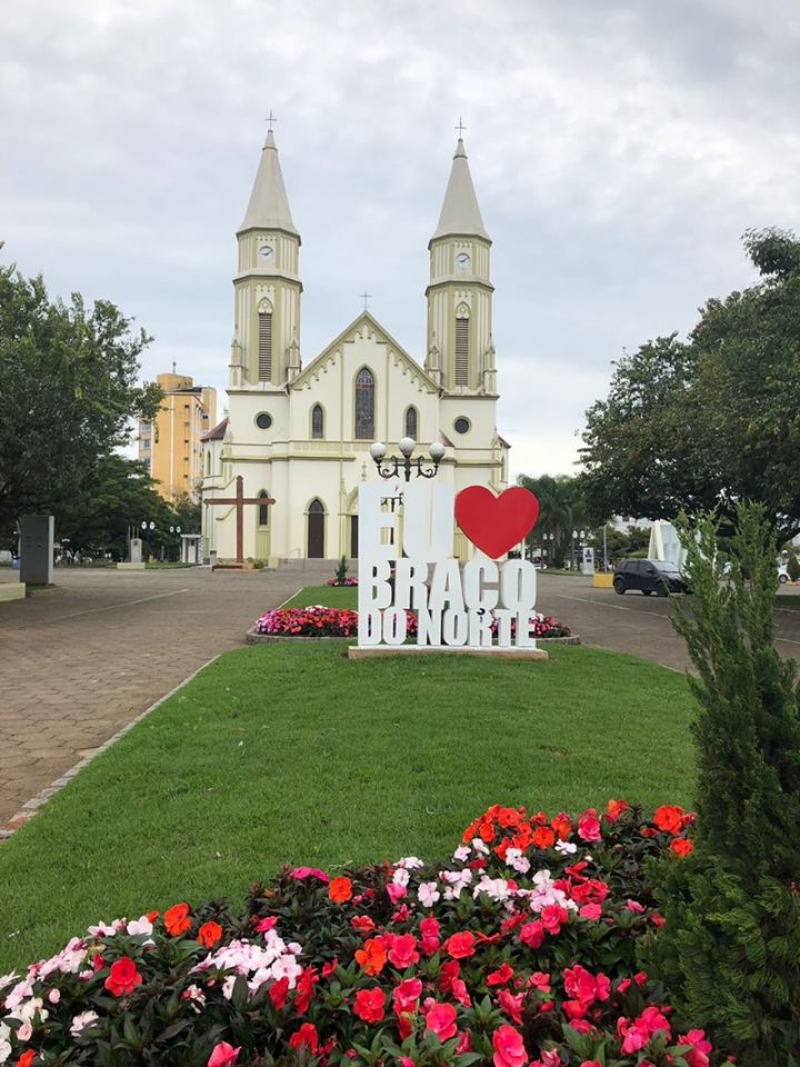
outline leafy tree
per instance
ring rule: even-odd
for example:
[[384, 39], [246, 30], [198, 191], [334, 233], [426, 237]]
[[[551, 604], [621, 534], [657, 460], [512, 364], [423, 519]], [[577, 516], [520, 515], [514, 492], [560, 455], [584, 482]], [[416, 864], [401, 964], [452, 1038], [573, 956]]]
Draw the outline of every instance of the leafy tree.
[[151, 418], [158, 408], [161, 395], [157, 387], [137, 385], [138, 358], [151, 339], [141, 330], [133, 334], [130, 321], [111, 302], [97, 301], [89, 311], [78, 294], [73, 294], [70, 305], [49, 298], [42, 278], [25, 279], [12, 268], [1, 268], [0, 277], [0, 530], [11, 528], [22, 513], [53, 510], [81, 496], [99, 459], [130, 439], [130, 418], [140, 415]]
[[673, 519], [681, 509], [694, 513], [714, 509], [731, 518], [740, 499], [763, 501], [769, 518], [784, 541], [800, 530], [800, 420], [796, 399], [800, 385], [800, 243], [793, 234], [773, 230], [747, 232], [743, 244], [763, 279], [752, 288], [708, 301], [686, 343], [674, 335], [650, 341], [617, 363], [608, 398], [594, 404], [587, 413], [584, 435], [582, 485], [592, 517], [599, 522], [614, 513], [638, 514], [653, 519]]
[[153, 521], [157, 525], [153, 535], [147, 534], [149, 552], [160, 554], [162, 546], [167, 554], [175, 555], [176, 541], [169, 536], [169, 526], [182, 524], [175, 511], [158, 493], [145, 463], [128, 459], [116, 453], [100, 457], [85, 474], [79, 497], [57, 504], [55, 511], [57, 540], [68, 540], [73, 551], [77, 548], [90, 554], [110, 552], [116, 558], [125, 558], [128, 550], [128, 539], [133, 528], [136, 536], [141, 536], [140, 522]]
[[777, 1067], [800, 1062], [800, 1020], [800, 693], [795, 662], [781, 660], [774, 645], [775, 541], [762, 506], [736, 506], [736, 531], [728, 543], [731, 560], [730, 581], [720, 581], [718, 523], [704, 519], [683, 540], [694, 597], [675, 612], [674, 621], [699, 675], [688, 680], [700, 706], [694, 729], [698, 761], [697, 824], [694, 854], [685, 860], [670, 860], [661, 871], [662, 884], [657, 893], [667, 923], [650, 945], [650, 960], [688, 1018], [712, 1031], [716, 1045], [735, 1055], [741, 1067]]
[[544, 545], [543, 534], [552, 535], [552, 542], [548, 538], [547, 547], [551, 561], [558, 567], [563, 566], [571, 551], [572, 530], [578, 527], [586, 528], [587, 522], [586, 504], [576, 478], [563, 475], [557, 476], [544, 475], [535, 479], [521, 474], [518, 479], [518, 485], [533, 492], [539, 500], [540, 516], [537, 524], [526, 539], [528, 553], [532, 553]]

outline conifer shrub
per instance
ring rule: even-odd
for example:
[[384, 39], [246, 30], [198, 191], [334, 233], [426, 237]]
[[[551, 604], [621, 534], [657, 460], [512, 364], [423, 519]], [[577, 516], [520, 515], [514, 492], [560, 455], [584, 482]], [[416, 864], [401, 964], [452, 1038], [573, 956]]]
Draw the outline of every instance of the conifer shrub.
[[800, 561], [795, 550], [792, 550], [789, 555], [787, 563], [787, 570], [789, 579], [793, 582], [800, 581]]
[[739, 1067], [785, 1067], [800, 1064], [800, 721], [796, 663], [780, 659], [775, 647], [773, 617], [777, 580], [774, 537], [759, 505], [739, 506], [735, 532], [727, 543], [730, 554], [730, 581], [720, 581], [718, 524], [710, 518], [683, 532], [687, 573], [694, 595], [675, 608], [672, 622], [685, 640], [698, 676], [689, 679], [700, 709], [694, 725], [698, 765], [696, 849], [682, 864], [658, 863], [655, 892], [667, 924], [645, 945], [643, 956], [668, 987], [680, 1012], [709, 1030], [718, 1047], [736, 1056]]

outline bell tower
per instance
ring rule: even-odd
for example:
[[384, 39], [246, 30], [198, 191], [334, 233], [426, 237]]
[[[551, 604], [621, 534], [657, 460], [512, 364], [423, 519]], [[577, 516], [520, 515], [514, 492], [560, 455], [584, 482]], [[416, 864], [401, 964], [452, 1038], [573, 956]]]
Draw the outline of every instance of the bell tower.
[[281, 170], [275, 139], [270, 125], [244, 219], [237, 233], [238, 247], [238, 271], [234, 279], [235, 297], [235, 329], [230, 361], [230, 388], [238, 390], [266, 392], [282, 390], [286, 382], [297, 375], [301, 368], [299, 348], [301, 282], [298, 274], [300, 237], [292, 219]]
[[459, 124], [459, 136], [437, 228], [429, 241], [430, 263], [430, 282], [426, 290], [428, 305], [427, 351], [425, 368], [447, 394], [465, 396], [473, 395], [494, 396], [497, 390], [494, 347], [492, 341], [492, 286], [490, 278], [490, 256], [491, 240], [484, 227], [473, 184]]

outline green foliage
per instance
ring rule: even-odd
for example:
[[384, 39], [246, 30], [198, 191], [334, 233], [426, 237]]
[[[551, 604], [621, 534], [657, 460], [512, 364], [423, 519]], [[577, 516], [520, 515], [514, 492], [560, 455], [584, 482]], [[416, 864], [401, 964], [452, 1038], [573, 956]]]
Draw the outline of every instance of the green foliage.
[[563, 475], [556, 476], [544, 475], [537, 478], [521, 475], [518, 479], [518, 485], [529, 490], [537, 497], [540, 507], [540, 515], [536, 525], [526, 538], [528, 554], [538, 554], [544, 550], [551, 566], [561, 568], [571, 555], [572, 529], [587, 527], [587, 508], [578, 479]]
[[719, 525], [710, 518], [685, 531], [686, 569], [695, 596], [675, 610], [675, 627], [684, 637], [698, 676], [689, 680], [700, 709], [694, 728], [698, 761], [697, 830], [694, 855], [683, 864], [662, 870], [663, 886], [659, 893], [667, 925], [651, 946], [651, 958], [683, 1008], [697, 1024], [709, 1027], [720, 1045], [736, 1055], [742, 1067], [786, 1065], [789, 1049], [800, 1055], [800, 895], [797, 884], [800, 867], [800, 721], [796, 664], [781, 659], [774, 646], [773, 611], [776, 588], [775, 543], [762, 507], [741, 505], [736, 508], [737, 528], [728, 543], [731, 564], [730, 581], [720, 581]]
[[792, 582], [800, 581], [800, 560], [797, 555], [796, 551], [792, 550], [789, 554], [787, 564], [787, 570], [789, 578]]
[[590, 512], [598, 522], [614, 512], [672, 520], [681, 508], [692, 514], [717, 508], [722, 515], [733, 517], [735, 500], [748, 499], [763, 501], [770, 520], [786, 540], [800, 529], [800, 483], [794, 474], [800, 465], [800, 425], [795, 400], [800, 382], [800, 242], [791, 234], [768, 230], [745, 234], [745, 247], [764, 278], [756, 287], [705, 303], [700, 320], [684, 344], [674, 335], [649, 341], [617, 364], [608, 397], [589, 408], [582, 452], [585, 469], [582, 482]]
[[339, 585], [344, 585], [346, 580], [349, 568], [346, 558], [343, 554], [335, 571], [335, 576], [336, 580]]
[[97, 301], [89, 311], [78, 294], [73, 294], [70, 305], [49, 299], [42, 278], [26, 279], [9, 267], [0, 269], [0, 478], [0, 529], [9, 529], [22, 513], [40, 510], [51, 511], [80, 497], [99, 459], [130, 439], [130, 419], [139, 414], [151, 417], [158, 408], [161, 393], [154, 386], [138, 386], [138, 358], [151, 339], [142, 331], [133, 334], [130, 321], [109, 301]]

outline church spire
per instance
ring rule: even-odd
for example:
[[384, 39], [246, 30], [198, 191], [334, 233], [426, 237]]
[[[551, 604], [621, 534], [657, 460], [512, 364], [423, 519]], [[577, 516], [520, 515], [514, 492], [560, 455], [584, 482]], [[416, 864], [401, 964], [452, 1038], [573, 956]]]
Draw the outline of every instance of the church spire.
[[484, 227], [468, 164], [463, 139], [459, 136], [437, 228], [431, 238], [431, 242], [443, 237], [462, 236], [477, 236], [489, 242], [489, 236]]
[[270, 127], [262, 152], [258, 169], [244, 220], [236, 233], [240, 234], [252, 229], [280, 230], [299, 238], [299, 234], [293, 223], [282, 175], [277, 148], [272, 130]]

